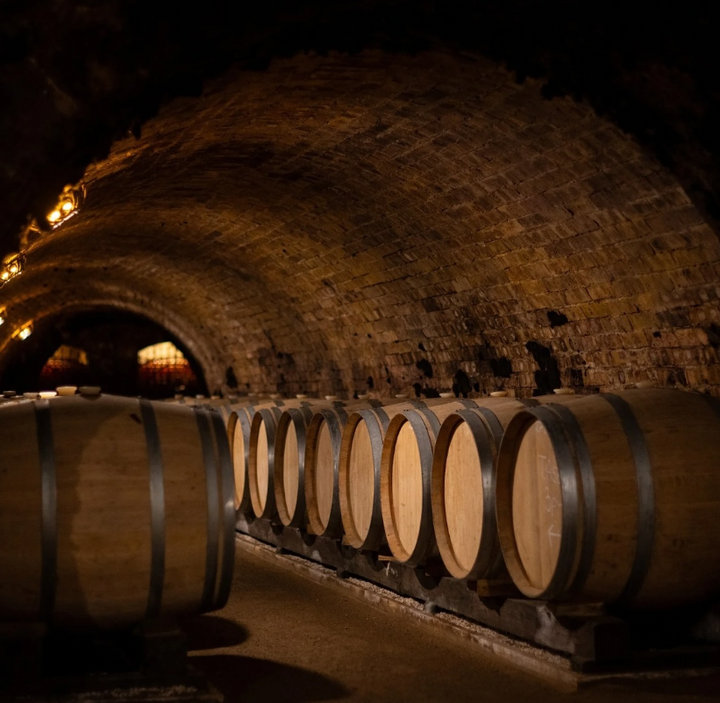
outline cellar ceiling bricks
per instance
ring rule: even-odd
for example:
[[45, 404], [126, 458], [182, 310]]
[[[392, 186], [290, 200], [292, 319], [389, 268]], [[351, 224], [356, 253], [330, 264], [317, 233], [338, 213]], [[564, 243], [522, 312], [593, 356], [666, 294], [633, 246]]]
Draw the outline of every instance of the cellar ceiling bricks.
[[[181, 41], [191, 25], [153, 17], [145, 37], [135, 4], [100, 3], [83, 15], [71, 3], [57, 2], [56, 27], [19, 6], [9, 10], [0, 80], [10, 98], [0, 124], [4, 254], [15, 249], [25, 218], [46, 211], [65, 183], [83, 178], [88, 196], [80, 213], [55, 231], [27, 240], [27, 270], [0, 292], [10, 323], [0, 328], [0, 348], [11, 350], [13, 325], [104, 305], [142, 313], [177, 335], [198, 360], [212, 389], [318, 393], [485, 392], [505, 388], [526, 396], [564, 386], [590, 391], [626, 387], [640, 380], [720, 394], [720, 248], [716, 223], [717, 155], [704, 127], [717, 107], [717, 93], [705, 84], [703, 42], [674, 67], [647, 40], [634, 43], [647, 51], [617, 68], [624, 33], [592, 63], [576, 54], [599, 46], [597, 23], [582, 26], [589, 49], [563, 25], [518, 49], [539, 16], [539, 3], [479, 4], [467, 25], [484, 27], [474, 36], [432, 2], [401, 31], [410, 3], [390, 3], [386, 25], [357, 21], [379, 16], [381, 3], [351, 3], [322, 22], [307, 2], [289, 19], [282, 3], [271, 3], [230, 40], [221, 16], [199, 21], [190, 49]], [[66, 43], [95, 31], [75, 56]]]

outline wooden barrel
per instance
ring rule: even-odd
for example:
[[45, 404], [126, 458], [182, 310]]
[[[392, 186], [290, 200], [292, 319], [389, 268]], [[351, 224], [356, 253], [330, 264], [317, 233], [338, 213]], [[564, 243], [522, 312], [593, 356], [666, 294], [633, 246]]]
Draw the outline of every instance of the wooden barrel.
[[445, 566], [453, 577], [465, 579], [493, 579], [504, 575], [504, 570], [495, 515], [496, 472], [495, 463], [497, 452], [505, 427], [519, 411], [538, 404], [533, 400], [506, 398], [489, 398], [474, 401], [478, 407], [458, 410], [447, 417], [441, 426], [434, 446], [432, 476], [432, 514], [434, 531], [438, 549]]
[[324, 401], [314, 401], [310, 410], [309, 406], [289, 409], [279, 418], [275, 439], [274, 468], [274, 486], [277, 512], [280, 522], [286, 526], [307, 528], [307, 515], [305, 491], [305, 472], [307, 432], [314, 413], [323, 406], [344, 408], [350, 405], [356, 405], [357, 401], [337, 400], [328, 395]]
[[[250, 426], [248, 465], [248, 484], [252, 509], [256, 517], [272, 519], [277, 516], [277, 505], [275, 495], [275, 471], [276, 445], [278, 425], [284, 412], [290, 409], [301, 409], [307, 413], [311, 413], [313, 408], [326, 402], [315, 399], [302, 399], [277, 400], [256, 407]], [[281, 456], [285, 459], [285, 444]], [[288, 428], [283, 423], [283, 431]]]
[[718, 402], [699, 394], [663, 389], [644, 389], [588, 396], [542, 398], [543, 405], [519, 413], [508, 426], [498, 455], [497, 515], [501, 546], [508, 570], [516, 586], [527, 596], [557, 600], [590, 600], [640, 608], [674, 607], [703, 601], [720, 595], [720, 473], [717, 469], [716, 449], [720, 431]]
[[248, 478], [248, 472], [250, 437], [250, 430], [253, 416], [255, 412], [256, 399], [248, 399], [233, 405], [226, 424], [233, 465], [235, 489], [234, 505], [236, 510], [244, 514], [250, 514], [252, 510]]
[[179, 398], [169, 398], [162, 401], [169, 404], [190, 406], [199, 405], [207, 405], [215, 408], [220, 414], [225, 424], [227, 425], [233, 410], [236, 407], [247, 405], [258, 401], [247, 397], [241, 398], [237, 396], [219, 397], [212, 397], [208, 398], [204, 396], [200, 397], [183, 396]]
[[283, 525], [291, 527], [305, 528], [307, 524], [305, 493], [305, 464], [307, 428], [314, 412], [309, 406], [286, 409], [279, 418], [276, 432], [273, 471], [273, 482], [278, 518]]
[[310, 530], [315, 534], [331, 538], [340, 538], [343, 533], [339, 494], [339, 459], [344, 427], [350, 415], [357, 410], [382, 407], [381, 400], [353, 401], [345, 405], [335, 403], [332, 407], [323, 408], [314, 413], [307, 430], [305, 469], [305, 497]]
[[222, 418], [226, 427], [233, 409], [240, 404], [245, 405], [251, 401], [234, 396], [232, 397], [216, 398], [211, 398], [208, 404], [218, 412]]
[[396, 402], [384, 407], [358, 409], [350, 414], [343, 429], [338, 464], [338, 487], [341, 521], [347, 543], [356, 549], [377, 550], [386, 542], [381, 510], [380, 487], [382, 447], [386, 431], [391, 419], [406, 410], [447, 403], [446, 399], [431, 399], [427, 401], [411, 400]]
[[0, 621], [41, 621], [70, 628], [131, 626], [145, 619], [204, 612], [223, 607], [230, 593], [234, 556], [234, 523], [232, 470], [224, 425], [216, 412], [206, 408], [190, 408], [145, 400], [100, 395], [61, 397], [2, 406], [0, 416]]
[[381, 507], [387, 543], [395, 559], [411, 566], [416, 566], [437, 555], [432, 519], [431, 494], [431, 480], [434, 444], [442, 422], [447, 416], [458, 410], [477, 407], [475, 402], [470, 400], [450, 400], [432, 407], [410, 409], [396, 415], [389, 423], [383, 444], [381, 463]]

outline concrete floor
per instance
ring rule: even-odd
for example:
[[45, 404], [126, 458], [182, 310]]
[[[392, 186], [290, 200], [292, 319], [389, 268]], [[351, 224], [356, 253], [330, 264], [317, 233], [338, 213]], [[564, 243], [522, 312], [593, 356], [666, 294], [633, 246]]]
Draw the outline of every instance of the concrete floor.
[[437, 631], [401, 615], [383, 613], [370, 605], [244, 551], [238, 551], [233, 595], [225, 610], [187, 623], [193, 664], [207, 675], [211, 682], [225, 694], [227, 703], [256, 703], [330, 701], [413, 703], [451, 701], [455, 703], [581, 701], [585, 703], [664, 702], [681, 703], [720, 700], [720, 677], [675, 681], [654, 681], [628, 686], [604, 685], [575, 693], [561, 692], [536, 678], [520, 672], [445, 633]]

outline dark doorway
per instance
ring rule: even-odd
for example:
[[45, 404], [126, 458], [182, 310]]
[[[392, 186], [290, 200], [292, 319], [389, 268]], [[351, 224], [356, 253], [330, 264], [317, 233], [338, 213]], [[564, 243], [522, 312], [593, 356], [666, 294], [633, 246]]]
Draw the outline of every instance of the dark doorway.
[[[161, 326], [140, 315], [108, 307], [63, 314], [35, 324], [32, 335], [26, 339], [13, 339], [0, 362], [0, 390], [31, 391], [52, 390], [58, 385], [99, 385], [104, 392], [130, 396], [141, 395], [152, 398], [170, 397], [178, 391], [191, 395], [208, 393], [202, 369], [182, 341]], [[180, 352], [166, 361], [175, 365], [173, 369], [165, 368], [161, 360], [155, 360], [154, 374], [142, 368], [138, 355], [141, 350], [162, 343], [169, 343]]]

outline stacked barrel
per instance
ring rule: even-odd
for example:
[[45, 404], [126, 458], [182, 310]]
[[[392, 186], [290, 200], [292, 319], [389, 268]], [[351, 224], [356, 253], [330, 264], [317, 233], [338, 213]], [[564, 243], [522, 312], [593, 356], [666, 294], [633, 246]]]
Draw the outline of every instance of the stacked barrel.
[[463, 400], [452, 398], [378, 401], [294, 400], [237, 406], [230, 415], [229, 430], [236, 474], [236, 508], [244, 513], [342, 542], [359, 550], [388, 553], [393, 560], [414, 567], [440, 562], [452, 577], [468, 580], [506, 580], [528, 598], [609, 603], [641, 608], [675, 607], [720, 595], [720, 467], [715, 456], [720, 435], [720, 403], [702, 394], [648, 388], [591, 395], [558, 394], [528, 399], [504, 397]]

